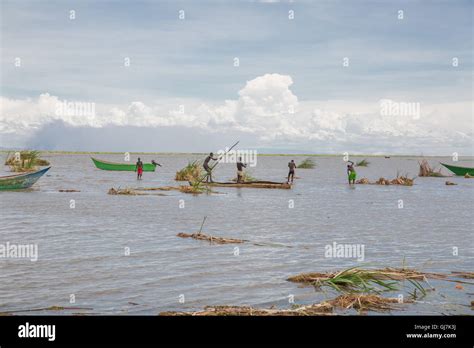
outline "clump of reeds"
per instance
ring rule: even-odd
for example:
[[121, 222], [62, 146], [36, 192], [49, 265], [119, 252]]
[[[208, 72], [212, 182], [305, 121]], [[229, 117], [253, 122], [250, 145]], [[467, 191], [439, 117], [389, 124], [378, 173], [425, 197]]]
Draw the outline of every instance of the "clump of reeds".
[[[257, 179], [247, 172], [244, 172], [242, 178], [241, 177], [242, 182], [247, 182], [258, 181], [258, 179]], [[233, 179], [230, 181], [237, 182], [237, 177]]]
[[244, 240], [231, 238], [217, 237], [200, 233], [187, 234], [185, 233], [178, 233], [177, 236], [183, 238], [191, 238], [199, 240], [204, 240], [209, 241], [212, 245], [212, 243], [221, 244], [234, 244], [243, 243], [246, 241]]
[[413, 186], [414, 180], [414, 178], [409, 178], [406, 176], [397, 176], [396, 178], [391, 180], [383, 178], [383, 177], [379, 178], [378, 180], [374, 182], [370, 182], [367, 178], [362, 178], [356, 181], [356, 184], [363, 184], [384, 185], [396, 185], [409, 186]]
[[474, 178], [474, 176], [472, 176], [468, 173], [467, 172], [464, 176], [464, 178]]
[[370, 181], [366, 178], [362, 178], [358, 180], [357, 179], [356, 184], [370, 184]]
[[199, 161], [195, 160], [197, 161], [190, 162], [182, 169], [177, 172], [176, 173], [175, 180], [178, 181], [192, 181], [199, 180], [199, 179], [202, 175], [202, 169]]
[[363, 159], [363, 160], [356, 163], [356, 166], [359, 167], [369, 167], [367, 166], [371, 163], [365, 159]]
[[445, 177], [445, 175], [441, 174], [441, 168], [437, 171], [431, 168], [431, 167], [426, 159], [423, 159], [419, 164], [419, 172], [418, 176], [421, 177]]
[[426, 281], [427, 278], [444, 279], [445, 275], [430, 273], [424, 273], [406, 268], [364, 269], [354, 267], [339, 272], [317, 273], [310, 273], [302, 274], [288, 278], [287, 281], [306, 283], [310, 284], [318, 288], [322, 286], [328, 286], [338, 291], [348, 293], [356, 293], [360, 292], [367, 293], [380, 293], [386, 291], [395, 291], [399, 289], [394, 281], [407, 280], [417, 289], [424, 294], [425, 290], [419, 281]]
[[25, 172], [37, 170], [37, 166], [43, 166], [51, 164], [45, 160], [40, 158], [40, 152], [32, 150], [25, 150], [18, 153], [12, 154], [13, 155], [8, 154], [4, 165], [9, 165], [12, 171], [17, 172]]
[[[369, 310], [376, 311], [388, 311], [394, 309], [394, 304], [400, 303], [399, 298], [387, 298], [376, 295], [369, 295], [347, 294], [345, 294], [327, 302], [333, 306], [345, 309], [355, 309], [359, 311], [365, 311]], [[406, 302], [413, 302], [411, 301], [405, 301]]]
[[315, 166], [316, 165], [312, 158], [307, 158], [301, 162], [297, 167], [297, 168], [302, 169], [313, 169]]

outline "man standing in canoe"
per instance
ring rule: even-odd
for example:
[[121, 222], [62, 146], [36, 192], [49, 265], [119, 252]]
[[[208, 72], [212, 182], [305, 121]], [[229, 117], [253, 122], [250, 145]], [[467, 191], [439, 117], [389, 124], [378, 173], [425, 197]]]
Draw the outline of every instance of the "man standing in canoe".
[[291, 160], [288, 164], [289, 169], [288, 180], [287, 178], [287, 183], [290, 183], [290, 176], [291, 178], [291, 185], [293, 182], [295, 171], [296, 165], [294, 161], [295, 160]]
[[243, 162], [242, 164], [242, 159], [243, 158], [239, 157], [237, 163], [237, 183], [239, 183], [243, 182], [243, 175], [244, 173], [243, 168], [246, 168], [246, 166]]
[[350, 185], [352, 181], [352, 184], [355, 184], [356, 176], [356, 172], [354, 168], [354, 162], [350, 161], [347, 162], [351, 163], [347, 165], [347, 170], [349, 185]]
[[214, 156], [212, 152], [206, 158], [204, 161], [203, 166], [206, 172], [206, 182], [213, 182], [212, 177], [212, 170], [209, 166], [210, 159], [215, 161], [218, 159], [213, 157]]
[[143, 163], [139, 157], [138, 160], [136, 163], [135, 172], [137, 172], [137, 180], [140, 180], [142, 178], [143, 168]]

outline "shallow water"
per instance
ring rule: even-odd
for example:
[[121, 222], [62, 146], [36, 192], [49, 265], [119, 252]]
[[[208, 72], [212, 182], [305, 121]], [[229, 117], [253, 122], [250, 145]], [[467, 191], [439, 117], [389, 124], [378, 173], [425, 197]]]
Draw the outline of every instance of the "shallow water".
[[[52, 169], [29, 190], [22, 192], [0, 192], [0, 243], [38, 244], [39, 261], [0, 258], [0, 312], [54, 306], [89, 307], [93, 309], [56, 312], [51, 314], [70, 314], [80, 312], [95, 314], [151, 314], [171, 310], [195, 310], [218, 304], [289, 307], [288, 296], [293, 295], [296, 304], [311, 303], [336, 296], [332, 291], [320, 292], [285, 281], [286, 277], [303, 272], [331, 271], [353, 266], [398, 267], [403, 264], [433, 272], [474, 271], [473, 234], [473, 204], [474, 180], [460, 177], [442, 178], [417, 178], [413, 187], [362, 185], [351, 187], [346, 183], [345, 164], [340, 157], [316, 157], [317, 167], [312, 170], [298, 170], [293, 190], [214, 188], [223, 194], [194, 196], [175, 191], [165, 192], [166, 196], [111, 196], [106, 193], [110, 187], [124, 187], [176, 185], [173, 174], [190, 160], [200, 158], [192, 155], [142, 155], [147, 162], [153, 158], [164, 166], [153, 173], [144, 172], [143, 181], [137, 182], [133, 172], [109, 172], [96, 169], [88, 155], [68, 155], [46, 155], [52, 164]], [[474, 287], [465, 283], [460, 291], [453, 282], [429, 281], [436, 289], [417, 303], [403, 305], [397, 314], [473, 314], [469, 304], [473, 299]], [[358, 176], [374, 180], [380, 177], [393, 178], [398, 172], [416, 177], [418, 171], [418, 157], [393, 157], [389, 158], [369, 158], [369, 168], [357, 168]], [[252, 175], [262, 180], [284, 181], [289, 158], [301, 161], [304, 157], [260, 156], [256, 167], [249, 169]], [[269, 244], [264, 246], [248, 243], [237, 245], [210, 245], [205, 242], [175, 237], [178, 232], [192, 233], [198, 230], [204, 216], [208, 216], [203, 231], [212, 235], [245, 239]], [[352, 258], [325, 258], [325, 246], [334, 243], [364, 244], [365, 257], [362, 263]], [[216, 178], [225, 181], [235, 176], [233, 164], [219, 164]], [[122, 161], [122, 155], [96, 155], [99, 159]], [[412, 289], [409, 283], [390, 295], [407, 294]], [[449, 158], [430, 158], [430, 163], [450, 162]], [[59, 193], [59, 189], [77, 189], [78, 193]], [[455, 182], [458, 186], [445, 186], [446, 179]], [[473, 166], [470, 158], [458, 165]], [[75, 295], [75, 304], [70, 304], [70, 294]], [[75, 200], [75, 209], [70, 209], [70, 200]], [[453, 247], [458, 247], [458, 255], [453, 255]], [[289, 208], [289, 200], [294, 201], [294, 208]], [[399, 200], [403, 200], [403, 208], [399, 210]], [[130, 255], [125, 255], [125, 248], [130, 248]], [[184, 208], [180, 208], [180, 200], [184, 200]], [[184, 303], [180, 303], [180, 295], [184, 295]]]

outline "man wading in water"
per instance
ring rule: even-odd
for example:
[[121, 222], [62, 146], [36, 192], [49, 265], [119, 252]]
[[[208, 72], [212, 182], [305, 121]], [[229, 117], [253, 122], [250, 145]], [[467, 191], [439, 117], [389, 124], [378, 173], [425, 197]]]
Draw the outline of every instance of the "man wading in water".
[[135, 172], [137, 172], [137, 180], [140, 180], [142, 178], [143, 168], [143, 163], [139, 157], [138, 160], [136, 163]]
[[242, 159], [240, 156], [237, 163], [237, 183], [239, 183], [243, 182], [243, 177], [244, 171], [243, 173], [243, 168], [246, 168], [246, 165], [242, 163]]
[[294, 161], [295, 160], [291, 160], [288, 164], [289, 169], [288, 180], [287, 178], [287, 183], [290, 183], [290, 176], [291, 178], [291, 183], [293, 183], [294, 176], [295, 172], [296, 165]]
[[353, 184], [355, 184], [356, 176], [356, 172], [354, 168], [354, 162], [350, 161], [347, 162], [351, 163], [347, 165], [347, 171], [349, 184], [351, 184], [351, 180]]
[[209, 156], [207, 156], [203, 164], [203, 166], [207, 174], [206, 175], [206, 182], [213, 182], [212, 177], [212, 170], [209, 166], [210, 159], [215, 161], [218, 159], [213, 157], [213, 153], [211, 152]]

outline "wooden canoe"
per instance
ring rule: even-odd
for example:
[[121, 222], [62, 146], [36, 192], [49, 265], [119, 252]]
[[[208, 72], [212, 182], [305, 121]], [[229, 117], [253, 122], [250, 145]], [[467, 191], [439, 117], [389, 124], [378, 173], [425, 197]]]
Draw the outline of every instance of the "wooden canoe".
[[470, 175], [474, 175], [474, 168], [466, 167], [462, 167], [444, 164], [445, 163], [441, 163], [441, 164], [456, 175], [461, 176], [465, 176], [466, 174]]
[[49, 167], [37, 171], [28, 173], [24, 173], [6, 176], [0, 177], [0, 190], [8, 190], [25, 189], [30, 187], [44, 174], [51, 168]]
[[254, 188], [260, 188], [283, 189], [291, 189], [291, 184], [278, 182], [264, 181], [252, 181], [250, 182], [239, 183], [233, 182], [224, 182], [202, 183], [205, 185], [219, 187], [233, 187]]
[[[131, 163], [122, 163], [110, 162], [102, 160], [101, 160], [91, 157], [92, 160], [97, 168], [102, 170], [115, 171], [135, 171], [135, 169], [136, 165]], [[143, 171], [148, 172], [154, 172], [156, 167], [156, 165], [152, 163], [144, 163], [143, 166]]]

